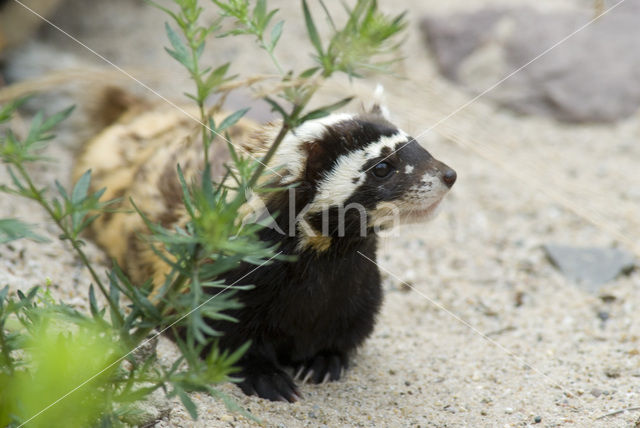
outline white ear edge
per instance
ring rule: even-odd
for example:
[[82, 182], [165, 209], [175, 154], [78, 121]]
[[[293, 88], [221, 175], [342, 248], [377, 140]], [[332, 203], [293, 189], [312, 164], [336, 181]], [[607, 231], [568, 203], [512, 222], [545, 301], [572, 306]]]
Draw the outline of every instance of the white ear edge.
[[391, 121], [389, 110], [387, 106], [385, 93], [384, 92], [384, 87], [382, 84], [378, 83], [376, 86], [373, 96], [374, 100], [374, 105], [378, 106], [383, 117], [387, 120]]

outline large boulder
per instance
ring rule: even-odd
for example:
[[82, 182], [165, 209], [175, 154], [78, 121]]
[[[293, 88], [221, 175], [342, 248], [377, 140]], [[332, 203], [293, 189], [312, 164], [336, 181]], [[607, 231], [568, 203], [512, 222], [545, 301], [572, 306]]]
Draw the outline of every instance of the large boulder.
[[420, 24], [442, 75], [480, 94], [512, 73], [513, 74], [485, 95], [518, 113], [544, 115], [571, 122], [610, 122], [627, 117], [638, 111], [640, 104], [640, 0], [627, 0], [589, 25], [594, 16], [584, 11], [541, 12], [528, 8], [493, 8], [444, 16], [427, 15]]

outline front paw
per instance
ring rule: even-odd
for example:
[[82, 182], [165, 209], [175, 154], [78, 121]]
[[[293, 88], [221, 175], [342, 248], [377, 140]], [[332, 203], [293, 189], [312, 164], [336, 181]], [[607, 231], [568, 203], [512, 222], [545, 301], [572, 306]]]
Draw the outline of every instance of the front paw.
[[329, 381], [335, 381], [340, 379], [342, 372], [348, 368], [348, 358], [345, 354], [336, 352], [322, 352], [309, 359], [299, 365], [296, 371], [295, 379], [299, 379], [304, 383], [309, 381], [317, 384]]
[[250, 365], [243, 369], [240, 375], [245, 379], [237, 384], [246, 395], [257, 395], [262, 398], [268, 399], [272, 401], [283, 401], [294, 402], [299, 400], [302, 396], [290, 375], [273, 364], [261, 364], [253, 366]]

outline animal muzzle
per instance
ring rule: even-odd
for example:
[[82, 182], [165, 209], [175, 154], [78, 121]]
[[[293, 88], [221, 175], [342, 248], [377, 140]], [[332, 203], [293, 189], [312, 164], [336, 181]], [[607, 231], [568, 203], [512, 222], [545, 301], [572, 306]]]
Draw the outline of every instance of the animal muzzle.
[[456, 171], [451, 168], [447, 165], [435, 159], [432, 159], [429, 161], [431, 164], [428, 169], [434, 174], [432, 175], [438, 176], [442, 182], [447, 188], [451, 188], [457, 180], [457, 175]]

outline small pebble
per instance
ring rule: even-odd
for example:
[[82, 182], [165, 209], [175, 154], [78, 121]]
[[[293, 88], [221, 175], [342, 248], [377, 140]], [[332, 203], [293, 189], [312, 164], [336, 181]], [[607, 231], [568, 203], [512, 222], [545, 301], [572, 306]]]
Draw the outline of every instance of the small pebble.
[[621, 375], [620, 370], [619, 370], [615, 368], [610, 368], [605, 370], [605, 375], [609, 378], [616, 379], [614, 378], [619, 378]]
[[398, 287], [401, 292], [407, 292], [411, 291], [413, 287], [413, 283], [409, 281], [402, 281], [399, 285]]
[[610, 316], [609, 312], [605, 311], [599, 311], [597, 315], [602, 321], [607, 321], [610, 317]]
[[534, 421], [535, 424], [537, 424], [541, 422], [542, 421], [542, 417], [540, 416], [535, 416]]
[[602, 395], [602, 390], [601, 390], [597, 388], [593, 388], [590, 392], [593, 396], [597, 398], [598, 397], [601, 395]]
[[608, 294], [604, 294], [606, 295], [601, 295], [600, 298], [604, 303], [610, 303], [616, 300], [616, 296]]
[[508, 414], [512, 414], [514, 410], [512, 408], [508, 407], [506, 408], [505, 409], [505, 413]]

